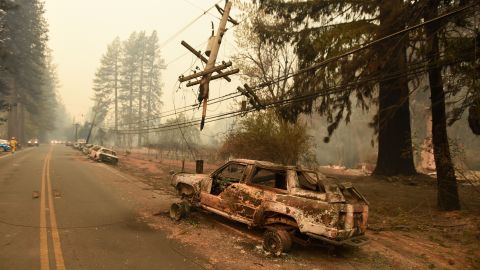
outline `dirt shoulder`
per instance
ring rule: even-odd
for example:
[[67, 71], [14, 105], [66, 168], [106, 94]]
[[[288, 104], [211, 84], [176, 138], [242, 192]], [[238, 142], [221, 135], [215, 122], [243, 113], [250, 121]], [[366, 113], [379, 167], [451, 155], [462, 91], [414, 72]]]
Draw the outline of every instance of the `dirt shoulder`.
[[[245, 226], [202, 211], [193, 212], [188, 219], [177, 222], [172, 221], [167, 215], [169, 204], [177, 199], [169, 181], [169, 170], [179, 171], [182, 165], [180, 161], [160, 161], [138, 155], [122, 156], [118, 167], [113, 169], [119, 171], [129, 179], [124, 186], [136, 200], [141, 218], [153, 228], [166, 232], [170, 239], [193, 251], [198, 257], [189, 259], [197, 260], [199, 265], [207, 269], [400, 269], [480, 269], [480, 195], [476, 187], [460, 181], [459, 189], [463, 210], [448, 213], [440, 212], [435, 209], [436, 197], [436, 180], [427, 176], [384, 178], [377, 178], [343, 170], [325, 169], [325, 173], [353, 183], [366, 196], [370, 204], [369, 230], [367, 236], [371, 239], [370, 243], [358, 249], [336, 248], [325, 246], [295, 247], [290, 253], [277, 258], [265, 253], [261, 247], [262, 232], [249, 229]], [[192, 161], [185, 164], [186, 171], [193, 171], [195, 165]], [[216, 168], [217, 164], [207, 164], [206, 171], [210, 171]]]

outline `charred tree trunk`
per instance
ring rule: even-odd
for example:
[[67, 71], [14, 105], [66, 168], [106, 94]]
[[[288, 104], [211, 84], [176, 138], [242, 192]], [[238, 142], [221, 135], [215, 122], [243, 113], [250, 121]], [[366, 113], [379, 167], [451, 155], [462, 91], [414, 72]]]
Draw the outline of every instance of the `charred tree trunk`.
[[[397, 76], [407, 72], [406, 55], [406, 45], [407, 39], [401, 36], [399, 37], [390, 39], [382, 44], [379, 49], [383, 54], [382, 74], [384, 78], [379, 84], [378, 138], [378, 154], [377, 165], [374, 172], [375, 175], [411, 175], [416, 174], [413, 158], [410, 117], [408, 81], [406, 76]], [[380, 7], [380, 37], [404, 29], [404, 23], [399, 18], [403, 8], [403, 0], [384, 0]]]
[[[425, 31], [427, 38], [427, 53], [428, 63], [430, 67], [428, 73], [431, 94], [432, 126], [432, 134], [433, 148], [437, 177], [438, 192], [437, 199], [437, 207], [441, 210], [448, 211], [461, 209], [460, 208], [455, 172], [450, 152], [447, 131], [445, 104], [445, 94], [443, 88], [443, 84], [441, 72], [441, 67], [437, 60], [439, 53], [439, 46], [438, 31], [442, 26], [442, 22], [434, 22], [425, 26]], [[426, 9], [425, 20], [431, 19], [437, 16], [437, 8], [439, 4], [439, 0], [430, 0], [429, 5]]]

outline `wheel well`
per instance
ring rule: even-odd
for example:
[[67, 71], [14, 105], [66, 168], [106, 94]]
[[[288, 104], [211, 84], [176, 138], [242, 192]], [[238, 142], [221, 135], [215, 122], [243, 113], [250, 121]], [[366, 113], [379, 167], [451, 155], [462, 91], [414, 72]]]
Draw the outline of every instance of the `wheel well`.
[[286, 225], [290, 227], [297, 228], [298, 228], [298, 226], [297, 222], [293, 217], [283, 214], [275, 212], [270, 211], [266, 211], [263, 218], [265, 222], [263, 222], [265, 226], [271, 226], [276, 225], [274, 226], [281, 225]]

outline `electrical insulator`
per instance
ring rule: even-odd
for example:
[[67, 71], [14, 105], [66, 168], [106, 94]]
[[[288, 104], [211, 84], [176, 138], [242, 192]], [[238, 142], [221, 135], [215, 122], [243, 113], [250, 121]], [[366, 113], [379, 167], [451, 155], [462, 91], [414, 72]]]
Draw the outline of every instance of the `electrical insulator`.
[[215, 38], [213, 35], [209, 37], [207, 47], [205, 53], [208, 56], [210, 56], [210, 53], [214, 43]]

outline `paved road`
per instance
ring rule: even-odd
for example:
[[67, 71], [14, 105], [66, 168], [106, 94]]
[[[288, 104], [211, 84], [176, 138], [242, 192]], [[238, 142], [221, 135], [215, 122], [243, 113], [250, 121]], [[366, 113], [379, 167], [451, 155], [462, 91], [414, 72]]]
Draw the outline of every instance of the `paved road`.
[[187, 259], [184, 252], [178, 252], [177, 244], [168, 240], [161, 232], [153, 231], [147, 226], [139, 221], [130, 203], [126, 200], [103, 180], [108, 178], [115, 179], [119, 176], [110, 170], [106, 170], [97, 164], [83, 160], [76, 151], [61, 145], [42, 145], [37, 148], [32, 148], [7, 155], [0, 156], [0, 269], [42, 269], [196, 269], [200, 267]]

